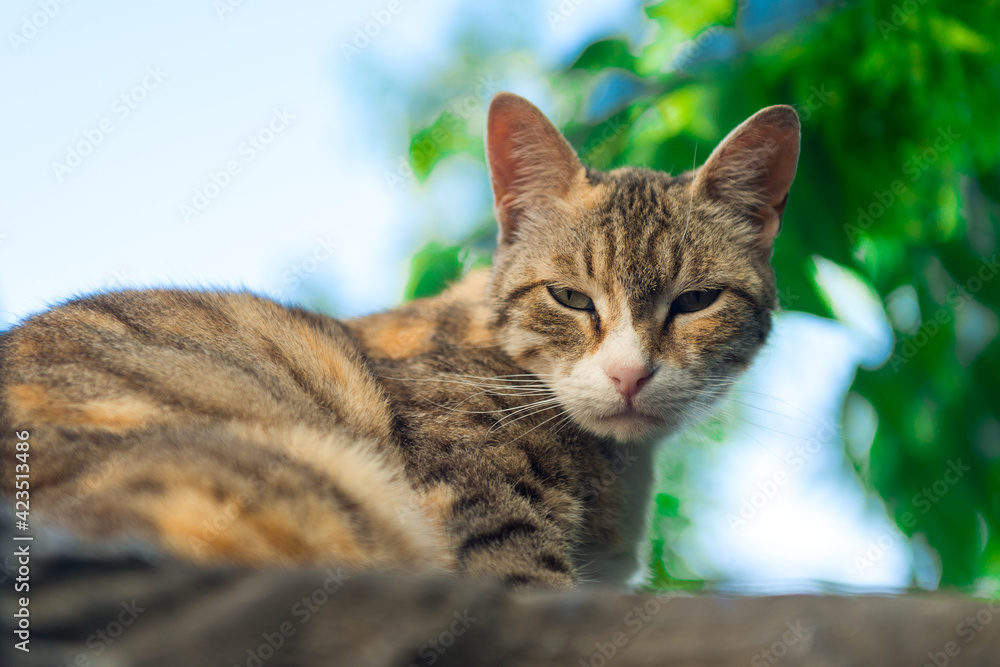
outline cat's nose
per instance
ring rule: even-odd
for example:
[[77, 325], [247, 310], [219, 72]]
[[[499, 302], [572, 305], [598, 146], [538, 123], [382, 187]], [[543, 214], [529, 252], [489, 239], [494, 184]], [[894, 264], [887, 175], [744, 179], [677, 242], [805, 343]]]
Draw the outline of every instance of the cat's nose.
[[652, 371], [648, 367], [642, 366], [629, 367], [619, 366], [615, 366], [607, 369], [607, 373], [615, 386], [616, 390], [625, 398], [627, 402], [631, 402], [652, 375]]

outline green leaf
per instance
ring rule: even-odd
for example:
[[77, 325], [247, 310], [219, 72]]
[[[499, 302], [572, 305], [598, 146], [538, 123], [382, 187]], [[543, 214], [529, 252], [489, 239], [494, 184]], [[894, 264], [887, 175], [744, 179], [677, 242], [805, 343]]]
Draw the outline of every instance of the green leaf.
[[935, 16], [930, 19], [931, 34], [941, 44], [962, 51], [980, 54], [989, 53], [993, 48], [991, 42], [986, 38], [960, 22], [950, 17]]
[[590, 44], [571, 66], [570, 69], [601, 70], [612, 68], [624, 69], [634, 73], [636, 69], [637, 58], [632, 54], [628, 45], [623, 39], [607, 39]]
[[422, 180], [426, 178], [437, 163], [446, 156], [465, 151], [482, 151], [480, 142], [469, 137], [466, 131], [465, 121], [450, 112], [442, 112], [432, 125], [414, 134], [409, 147], [409, 161], [415, 175]]
[[658, 493], [655, 499], [657, 515], [661, 517], [677, 517], [680, 502], [679, 499], [666, 493]]
[[645, 13], [651, 18], [656, 19], [668, 24], [672, 27], [692, 35], [710, 25], [720, 23], [730, 24], [736, 15], [738, 3], [731, 0], [706, 0], [696, 3], [679, 0], [667, 0], [646, 8]]
[[441, 292], [450, 284], [460, 279], [463, 271], [463, 262], [460, 256], [461, 246], [445, 246], [433, 241], [428, 243], [415, 254], [411, 262], [410, 276], [404, 291], [404, 299], [409, 300], [433, 296]]

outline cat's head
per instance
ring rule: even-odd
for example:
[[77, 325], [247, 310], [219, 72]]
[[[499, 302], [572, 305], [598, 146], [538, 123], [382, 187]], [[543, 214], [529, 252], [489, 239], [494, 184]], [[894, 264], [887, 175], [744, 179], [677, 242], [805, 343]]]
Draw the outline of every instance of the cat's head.
[[776, 303], [776, 285], [769, 258], [795, 172], [799, 148], [799, 120], [790, 106], [773, 106], [760, 111], [730, 133], [699, 169], [677, 176], [633, 167], [601, 173], [584, 167], [567, 141], [534, 105], [514, 94], [500, 93], [493, 99], [489, 111], [486, 142], [499, 232], [489, 295], [493, 323], [504, 350], [525, 369], [539, 375], [579, 426], [599, 436], [627, 442], [665, 435], [702, 413], [748, 365], [765, 340]]

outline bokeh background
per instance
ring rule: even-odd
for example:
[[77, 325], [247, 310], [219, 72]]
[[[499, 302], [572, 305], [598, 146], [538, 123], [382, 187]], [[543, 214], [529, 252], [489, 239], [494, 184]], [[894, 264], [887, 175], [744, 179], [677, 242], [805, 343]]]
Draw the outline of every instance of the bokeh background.
[[173, 2], [10, 0], [0, 11], [5, 43], [0, 49], [0, 328], [76, 294], [130, 285], [241, 286], [342, 317], [367, 313], [436, 291], [473, 265], [488, 262], [494, 235], [482, 137], [488, 98], [499, 89], [521, 93], [543, 108], [591, 166], [642, 165], [677, 173], [699, 165], [728, 130], [764, 105], [793, 103], [803, 119], [802, 158], [774, 256], [782, 305], [772, 338], [758, 362], [710, 420], [663, 445], [646, 561], [650, 586], [764, 592], [955, 587], [992, 595], [1000, 588], [1000, 354], [998, 350], [1000, 175], [1000, 2], [728, 0], [557, 0], [474, 3], [451, 0], [280, 3], [257, 0], [181, 0]]

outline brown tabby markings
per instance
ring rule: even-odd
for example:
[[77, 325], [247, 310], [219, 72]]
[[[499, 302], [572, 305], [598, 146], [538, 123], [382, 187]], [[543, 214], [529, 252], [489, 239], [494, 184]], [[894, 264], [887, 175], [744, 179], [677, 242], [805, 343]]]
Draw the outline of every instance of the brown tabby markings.
[[[698, 172], [677, 177], [631, 167], [603, 173], [584, 168], [559, 133], [528, 101], [503, 93], [491, 104], [487, 142], [499, 227], [498, 247], [492, 272], [474, 272], [442, 295], [345, 323], [240, 292], [124, 291], [75, 300], [29, 319], [0, 337], [0, 430], [5, 456], [12, 457], [14, 429], [32, 434], [32, 510], [41, 518], [91, 537], [140, 536], [194, 562], [234, 562], [258, 565], [339, 563], [358, 568], [442, 569], [501, 578], [513, 586], [566, 587], [583, 578], [623, 580], [634, 568], [651, 482], [651, 441], [703, 412], [750, 361], [768, 333], [776, 288], [768, 260], [798, 156], [798, 123], [790, 107], [769, 107], [733, 132]], [[673, 306], [684, 293], [720, 289], [718, 299], [694, 313]], [[549, 289], [570, 289], [591, 298], [592, 309], [574, 309], [558, 303]], [[626, 396], [617, 372], [646, 372], [644, 389]], [[13, 495], [9, 475], [0, 481], [0, 494]], [[618, 469], [623, 454], [642, 463]]]

